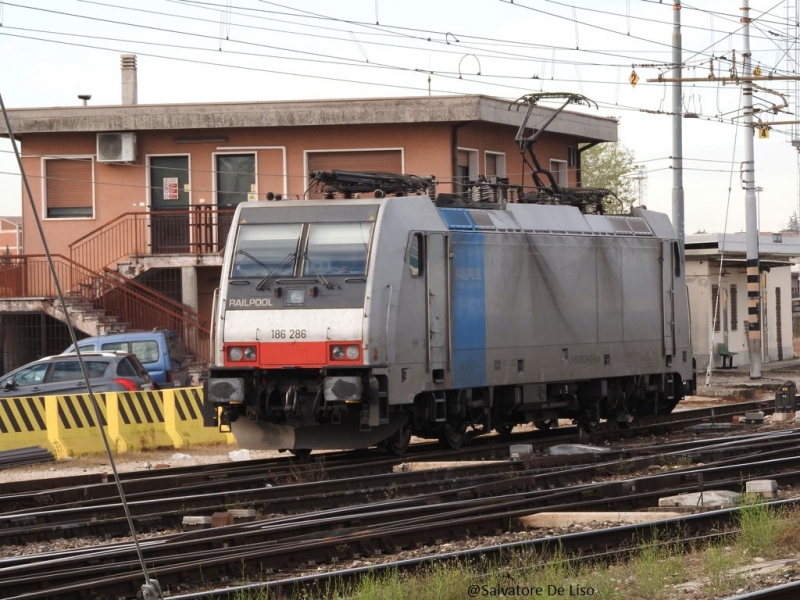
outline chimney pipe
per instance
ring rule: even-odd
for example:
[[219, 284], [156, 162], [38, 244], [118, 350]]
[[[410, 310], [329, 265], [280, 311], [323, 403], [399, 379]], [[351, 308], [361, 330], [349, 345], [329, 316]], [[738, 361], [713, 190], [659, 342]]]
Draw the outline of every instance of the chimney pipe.
[[134, 105], [138, 103], [136, 54], [123, 54], [121, 57], [121, 81], [122, 105]]
[[82, 102], [83, 106], [87, 106], [88, 104], [88, 100], [90, 100], [92, 96], [89, 94], [81, 94], [77, 96]]

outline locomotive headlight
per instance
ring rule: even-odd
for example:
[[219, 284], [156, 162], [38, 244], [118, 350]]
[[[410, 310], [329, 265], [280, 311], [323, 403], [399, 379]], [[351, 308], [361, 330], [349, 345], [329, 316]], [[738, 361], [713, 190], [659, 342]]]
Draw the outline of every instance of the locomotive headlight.
[[306, 296], [307, 290], [304, 288], [295, 288], [291, 289], [287, 289], [285, 292], [285, 298], [284, 303], [285, 305], [300, 306], [305, 305], [306, 301]]
[[346, 355], [349, 360], [356, 360], [359, 356], [359, 350], [358, 346], [351, 345], [347, 347], [346, 351]]
[[256, 359], [256, 351], [255, 347], [249, 346], [244, 349], [244, 358], [249, 361], [252, 361]]
[[345, 352], [342, 346], [333, 346], [331, 349], [331, 355], [333, 359], [338, 360], [342, 360], [345, 356]]
[[243, 356], [243, 352], [242, 348], [238, 347], [230, 347], [228, 354], [230, 361], [240, 361]]

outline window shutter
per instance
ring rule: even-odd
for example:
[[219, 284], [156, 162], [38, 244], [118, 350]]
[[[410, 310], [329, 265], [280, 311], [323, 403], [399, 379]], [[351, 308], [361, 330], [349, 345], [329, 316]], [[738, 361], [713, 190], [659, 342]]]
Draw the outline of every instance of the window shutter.
[[92, 191], [92, 159], [49, 159], [45, 161], [46, 191], [47, 208], [91, 208], [93, 204]]
[[366, 172], [402, 173], [402, 155], [401, 150], [369, 150], [365, 151], [346, 151], [308, 152], [308, 171], [327, 171], [334, 170]]
[[486, 171], [485, 175], [487, 178], [493, 177], [497, 175], [497, 155], [493, 154], [486, 154]]
[[457, 154], [458, 166], [461, 167], [469, 167], [469, 152], [462, 150], [458, 150]]

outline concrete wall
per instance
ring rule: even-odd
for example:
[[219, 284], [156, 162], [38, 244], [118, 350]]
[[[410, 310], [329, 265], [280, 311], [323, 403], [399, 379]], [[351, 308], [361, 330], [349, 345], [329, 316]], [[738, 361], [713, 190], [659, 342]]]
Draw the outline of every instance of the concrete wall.
[[[179, 448], [194, 444], [232, 444], [235, 440], [231, 434], [220, 433], [217, 429], [204, 427], [201, 411], [203, 393], [201, 387], [147, 392], [106, 393], [96, 395], [100, 411], [107, 425], [103, 426], [113, 454], [170, 447]], [[58, 459], [73, 456], [104, 453], [105, 449], [90, 397], [85, 395], [14, 398], [0, 398], [0, 452], [34, 446], [43, 446]]]

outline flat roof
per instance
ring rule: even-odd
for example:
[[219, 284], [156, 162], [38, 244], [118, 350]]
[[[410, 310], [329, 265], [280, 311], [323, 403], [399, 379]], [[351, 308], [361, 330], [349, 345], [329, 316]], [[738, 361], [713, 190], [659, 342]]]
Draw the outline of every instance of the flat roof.
[[[686, 259], [701, 259], [715, 257], [722, 255], [746, 255], [747, 249], [747, 234], [743, 232], [725, 234], [715, 233], [694, 234], [685, 236]], [[800, 257], [800, 237], [796, 232], [785, 231], [772, 233], [760, 232], [758, 236], [758, 252], [761, 257]]]
[[[376, 124], [460, 122], [486, 122], [519, 127], [527, 109], [498, 98], [480, 95], [458, 95], [454, 96], [436, 96], [259, 102], [119, 105], [8, 109], [14, 135], [20, 137], [30, 133], [171, 130]], [[577, 136], [581, 142], [617, 142], [617, 119], [563, 111], [548, 128], [549, 132]], [[550, 116], [554, 109], [534, 106], [530, 123], [535, 124]], [[9, 137], [5, 122], [0, 122], [0, 136]]]

